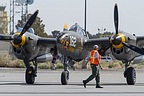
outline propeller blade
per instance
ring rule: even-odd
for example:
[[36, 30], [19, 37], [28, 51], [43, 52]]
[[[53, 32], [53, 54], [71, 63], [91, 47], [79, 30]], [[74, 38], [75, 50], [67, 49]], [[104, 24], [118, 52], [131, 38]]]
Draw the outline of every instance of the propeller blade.
[[29, 19], [26, 23], [20, 35], [21, 36], [29, 29], [35, 20], [39, 11], [38, 9], [36, 12], [35, 10], [35, 12]]
[[125, 42], [123, 42], [124, 45], [134, 51], [140, 54], [144, 55], [144, 50], [141, 48], [136, 47], [138, 46], [131, 45]]
[[115, 4], [114, 11], [114, 22], [116, 33], [117, 35], [118, 33], [118, 8], [117, 4]]

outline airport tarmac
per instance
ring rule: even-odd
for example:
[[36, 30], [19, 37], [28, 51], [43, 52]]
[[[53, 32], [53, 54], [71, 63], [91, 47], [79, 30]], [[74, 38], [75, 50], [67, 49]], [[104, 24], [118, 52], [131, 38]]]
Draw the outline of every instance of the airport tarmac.
[[61, 74], [62, 70], [38, 70], [38, 77], [36, 77], [36, 80], [34, 85], [27, 85], [25, 82], [25, 69], [14, 69], [4, 68], [0, 68], [0, 96], [140, 96], [144, 95], [144, 71], [140, 70], [137, 70], [137, 80], [136, 85], [127, 85], [126, 82], [125, 78], [123, 76], [123, 70], [117, 70], [119, 71], [114, 70], [106, 71], [100, 71], [101, 75], [101, 86], [105, 87], [101, 89], [99, 89], [95, 88], [95, 80], [91, 81], [87, 86], [87, 88], [84, 88], [82, 84], [82, 80], [87, 78], [91, 72], [90, 70], [79, 70], [74, 71], [70, 70], [70, 75], [69, 84], [67, 85], [61, 85], [60, 78], [61, 80]]

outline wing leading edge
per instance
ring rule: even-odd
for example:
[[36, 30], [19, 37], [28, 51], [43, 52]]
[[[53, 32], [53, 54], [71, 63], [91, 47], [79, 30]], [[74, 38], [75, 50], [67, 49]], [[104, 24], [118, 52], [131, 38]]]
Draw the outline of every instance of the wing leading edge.
[[0, 34], [0, 40], [3, 41], [10, 42], [12, 40], [12, 36], [10, 35], [8, 35]]

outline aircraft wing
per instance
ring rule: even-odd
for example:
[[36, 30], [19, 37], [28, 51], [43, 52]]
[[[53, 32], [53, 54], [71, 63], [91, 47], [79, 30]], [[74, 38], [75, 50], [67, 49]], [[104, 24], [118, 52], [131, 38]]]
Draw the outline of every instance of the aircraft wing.
[[109, 38], [99, 38], [95, 39], [88, 39], [86, 42], [85, 40], [84, 47], [85, 48], [90, 51], [91, 50], [92, 50], [94, 45], [98, 45], [99, 47], [99, 52], [101, 55], [105, 55], [105, 51], [108, 50], [111, 45]]
[[56, 38], [38, 38], [38, 45], [42, 45], [43, 46], [52, 48], [56, 45], [57, 41]]
[[[48, 47], [52, 47], [51, 48], [55, 46], [56, 44], [56, 38], [38, 38], [38, 42], [37, 40], [39, 46], [40, 45]], [[13, 40], [12, 35], [10, 35], [0, 34], [0, 41], [11, 42], [9, 41]]]
[[10, 35], [8, 35], [0, 34], [0, 40], [3, 41], [10, 42], [12, 40], [12, 36]]

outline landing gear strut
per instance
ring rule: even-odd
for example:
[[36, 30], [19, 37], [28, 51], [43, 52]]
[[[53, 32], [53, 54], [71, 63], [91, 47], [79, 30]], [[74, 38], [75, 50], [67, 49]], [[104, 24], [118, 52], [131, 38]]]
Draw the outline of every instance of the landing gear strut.
[[23, 53], [24, 59], [23, 60], [25, 64], [26, 68], [25, 76], [25, 80], [27, 84], [33, 84], [35, 82], [35, 78], [37, 75], [36, 76], [37, 72], [37, 64], [36, 59], [32, 60], [34, 67], [30, 66], [29, 60], [27, 55], [23, 47], [21, 45], [21, 49]]
[[67, 68], [68, 67], [67, 62], [66, 64], [67, 59], [68, 58], [64, 57], [64, 63], [63, 61], [64, 69], [64, 70], [61, 74], [61, 84], [63, 85], [67, 85], [68, 84], [69, 76], [69, 72]]
[[126, 79], [128, 85], [134, 85], [136, 82], [136, 72], [134, 68], [133, 67], [129, 67], [128, 69], [128, 67], [130, 63], [131, 62], [125, 62], [125, 69], [124, 76]]

